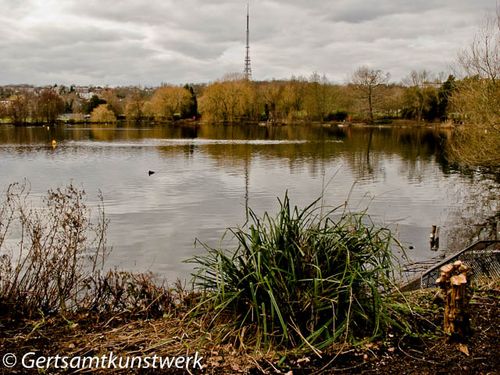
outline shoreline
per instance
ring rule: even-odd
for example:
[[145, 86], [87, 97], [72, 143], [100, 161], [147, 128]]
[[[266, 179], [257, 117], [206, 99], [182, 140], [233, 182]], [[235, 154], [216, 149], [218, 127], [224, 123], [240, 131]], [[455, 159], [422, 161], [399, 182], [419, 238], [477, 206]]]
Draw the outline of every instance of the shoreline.
[[80, 125], [101, 125], [112, 126], [125, 125], [139, 128], [145, 125], [166, 126], [195, 126], [204, 125], [221, 126], [244, 125], [270, 127], [295, 126], [313, 126], [332, 127], [336, 126], [341, 128], [348, 127], [381, 128], [381, 127], [394, 128], [405, 128], [410, 127], [414, 128], [425, 127], [436, 127], [444, 129], [453, 128], [458, 125], [450, 121], [436, 122], [423, 121], [417, 122], [413, 120], [399, 119], [371, 123], [360, 121], [346, 121], [342, 122], [336, 121], [306, 121], [284, 122], [266, 122], [252, 121], [230, 122], [208, 122], [201, 120], [184, 119], [186, 120], [164, 121], [157, 121], [147, 120], [136, 122], [130, 122], [126, 120], [119, 120], [115, 122], [68, 121], [58, 121], [54, 124], [44, 123], [28, 123], [16, 124], [12, 122], [0, 122], [0, 126], [27, 127], [67, 126]]

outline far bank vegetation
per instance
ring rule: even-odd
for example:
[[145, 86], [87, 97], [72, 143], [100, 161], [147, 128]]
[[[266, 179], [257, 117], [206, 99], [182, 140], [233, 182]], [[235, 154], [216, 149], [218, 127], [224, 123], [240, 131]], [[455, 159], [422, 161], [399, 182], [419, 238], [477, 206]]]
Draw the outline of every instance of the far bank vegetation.
[[478, 165], [492, 167], [498, 167], [500, 163], [500, 12], [494, 17], [486, 18], [470, 44], [458, 54], [458, 60], [459, 66], [467, 77], [456, 84], [456, 89], [451, 98], [452, 107], [464, 120], [465, 125], [456, 129], [450, 147], [451, 155], [460, 162], [469, 165]]
[[[0, 119], [14, 124], [37, 123], [55, 123], [57, 119], [68, 122], [84, 118], [88, 120], [100, 122], [105, 108], [112, 113], [115, 119], [136, 123], [147, 121], [168, 122], [184, 119], [200, 119], [205, 122], [242, 122], [295, 123], [317, 121], [384, 123], [396, 119], [405, 119], [421, 121], [441, 121], [456, 117], [457, 113], [450, 111], [448, 100], [458, 81], [451, 75], [447, 78], [433, 75], [425, 70], [409, 72], [407, 79], [400, 83], [390, 82], [388, 73], [362, 65], [353, 74], [351, 81], [345, 84], [339, 84], [329, 81], [326, 76], [314, 73], [308, 77], [300, 76], [282, 80], [260, 81], [247, 81], [239, 74], [230, 74], [209, 84], [163, 85], [157, 88], [120, 87], [115, 88], [63, 86], [40, 88], [30, 87], [0, 87]], [[105, 119], [111, 119], [108, 111]], [[416, 81], [410, 77], [420, 77]], [[100, 107], [99, 111], [93, 115], [94, 111]]]

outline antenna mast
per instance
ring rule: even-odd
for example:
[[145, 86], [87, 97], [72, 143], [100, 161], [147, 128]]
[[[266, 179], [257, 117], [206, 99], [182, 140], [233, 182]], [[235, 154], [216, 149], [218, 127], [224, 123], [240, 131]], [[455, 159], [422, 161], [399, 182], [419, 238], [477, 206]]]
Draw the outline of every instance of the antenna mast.
[[249, 3], [247, 3], [247, 15], [246, 22], [247, 20], [246, 27], [246, 52], [244, 69], [244, 73], [245, 77], [247, 80], [251, 80], [252, 76], [252, 73], [250, 61], [250, 56], [249, 52], [250, 48], [249, 43]]

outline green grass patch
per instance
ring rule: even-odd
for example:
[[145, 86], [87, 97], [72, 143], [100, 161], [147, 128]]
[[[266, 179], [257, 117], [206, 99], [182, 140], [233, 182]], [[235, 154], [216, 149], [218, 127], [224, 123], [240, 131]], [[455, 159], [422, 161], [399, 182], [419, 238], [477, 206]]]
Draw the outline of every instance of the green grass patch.
[[379, 337], [394, 323], [392, 310], [393, 304], [385, 296], [395, 288], [395, 265], [394, 248], [402, 248], [389, 229], [375, 226], [366, 213], [353, 213], [346, 211], [344, 206], [326, 211], [319, 203], [319, 199], [304, 209], [292, 206], [286, 193], [275, 218], [267, 213], [260, 217], [250, 210], [250, 224], [246, 228], [229, 229], [238, 242], [235, 249], [212, 248], [203, 243], [207, 253], [189, 260], [195, 264], [194, 286], [203, 296], [198, 309], [214, 323], [222, 319], [234, 323], [233, 327], [247, 335], [246, 344], [250, 331], [257, 347], [274, 345], [319, 350], [339, 341], [355, 342], [362, 339]]

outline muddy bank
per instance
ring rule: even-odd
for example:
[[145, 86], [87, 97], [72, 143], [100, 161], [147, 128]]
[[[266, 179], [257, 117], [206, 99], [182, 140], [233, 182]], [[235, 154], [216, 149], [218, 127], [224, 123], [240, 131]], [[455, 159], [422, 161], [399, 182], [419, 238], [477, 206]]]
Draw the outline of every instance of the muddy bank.
[[[384, 340], [364, 343], [357, 346], [337, 345], [324, 351], [320, 358], [314, 354], [280, 350], [264, 352], [255, 352], [249, 348], [235, 347], [228, 338], [222, 340], [216, 327], [210, 331], [206, 331], [201, 323], [180, 314], [165, 315], [161, 318], [149, 319], [118, 314], [106, 319], [89, 313], [65, 318], [60, 317], [32, 320], [18, 320], [5, 315], [1, 320], [0, 354], [13, 353], [20, 360], [25, 353], [34, 352], [33, 357], [48, 356], [100, 356], [112, 353], [117, 356], [185, 356], [198, 354], [201, 358], [202, 369], [170, 369], [164, 373], [249, 374], [279, 373], [288, 374], [340, 374], [363, 373], [414, 374], [454, 373], [467, 374], [494, 374], [500, 367], [500, 360], [497, 351], [500, 346], [499, 332], [500, 314], [500, 287], [498, 282], [477, 289], [471, 301], [471, 317], [472, 335], [461, 345], [449, 341], [440, 329], [442, 325], [442, 312], [436, 290], [419, 291], [406, 295], [421, 326], [421, 333], [415, 337], [389, 332]], [[1, 373], [14, 374], [37, 373], [36, 369], [28, 370], [19, 364], [9, 369], [2, 365]], [[92, 372], [107, 373], [154, 373], [158, 369], [122, 370], [111, 368]], [[47, 373], [68, 372], [66, 370], [50, 368]]]

